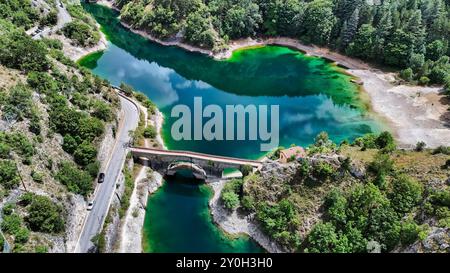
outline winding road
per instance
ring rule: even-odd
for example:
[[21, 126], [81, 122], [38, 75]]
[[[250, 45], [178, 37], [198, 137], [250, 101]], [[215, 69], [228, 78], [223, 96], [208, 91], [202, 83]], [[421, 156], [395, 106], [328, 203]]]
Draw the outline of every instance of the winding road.
[[[55, 2], [58, 14], [57, 13], [58, 18], [57, 23], [55, 26], [51, 27], [45, 27], [42, 32], [36, 34], [32, 34], [32, 38], [35, 39], [40, 39], [40, 38], [48, 36], [51, 32], [55, 32], [63, 28], [65, 24], [66, 24], [72, 21], [72, 19], [69, 13], [63, 4], [62, 6], [60, 0], [55, 0]], [[36, 27], [35, 26], [34, 31], [36, 31]]]
[[136, 104], [120, 94], [121, 105], [123, 113], [123, 117], [120, 123], [117, 131], [116, 140], [108, 163], [105, 168], [105, 179], [103, 183], [98, 185], [95, 191], [93, 208], [87, 215], [83, 224], [83, 227], [74, 252], [84, 253], [92, 251], [93, 247], [92, 238], [101, 231], [104, 221], [109, 209], [112, 197], [116, 187], [116, 182], [121, 172], [128, 150], [128, 145], [130, 140], [129, 131], [137, 129], [139, 118], [139, 111]]

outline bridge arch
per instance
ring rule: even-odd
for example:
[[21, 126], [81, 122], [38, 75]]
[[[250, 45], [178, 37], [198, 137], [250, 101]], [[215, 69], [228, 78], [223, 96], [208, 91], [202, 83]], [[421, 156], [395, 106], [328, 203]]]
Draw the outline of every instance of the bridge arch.
[[178, 171], [183, 170], [191, 170], [193, 175], [196, 179], [205, 180], [207, 179], [207, 174], [205, 170], [201, 167], [196, 164], [189, 162], [177, 161], [179, 162], [174, 162], [170, 164], [169, 165], [166, 170], [165, 174], [170, 176], [175, 175]]

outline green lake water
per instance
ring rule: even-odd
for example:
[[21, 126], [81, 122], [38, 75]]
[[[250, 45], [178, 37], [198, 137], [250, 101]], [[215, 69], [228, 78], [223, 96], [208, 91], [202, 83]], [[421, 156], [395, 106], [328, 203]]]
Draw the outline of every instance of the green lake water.
[[[323, 59], [308, 56], [286, 47], [268, 46], [235, 51], [229, 60], [218, 61], [197, 53], [191, 53], [176, 47], [161, 46], [129, 31], [120, 25], [116, 13], [107, 8], [96, 5], [83, 5], [100, 24], [109, 41], [108, 50], [86, 56], [79, 63], [116, 85], [124, 82], [143, 92], [154, 101], [165, 117], [162, 135], [168, 149], [188, 150], [244, 158], [257, 158], [265, 154], [260, 151], [260, 141], [197, 141], [189, 140], [175, 141], [171, 136], [171, 127], [176, 119], [170, 117], [173, 105], [184, 104], [193, 109], [193, 97], [201, 97], [204, 105], [215, 104], [224, 109], [226, 105], [279, 105], [280, 146], [295, 144], [305, 146], [312, 143], [316, 134], [326, 130], [333, 141], [351, 140], [366, 133], [381, 131], [382, 125], [368, 115], [366, 104], [361, 100], [358, 88], [342, 70]], [[150, 197], [144, 226], [145, 250], [149, 252], [257, 252], [261, 250], [253, 241], [245, 237], [235, 239], [225, 236], [212, 222], [207, 203], [210, 196], [206, 187], [188, 179], [174, 178], [165, 182], [163, 187]]]

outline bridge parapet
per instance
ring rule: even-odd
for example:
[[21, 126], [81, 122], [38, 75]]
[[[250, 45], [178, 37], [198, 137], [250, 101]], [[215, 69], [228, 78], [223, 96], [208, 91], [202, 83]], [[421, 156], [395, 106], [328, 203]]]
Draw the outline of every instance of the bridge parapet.
[[130, 149], [134, 158], [144, 158], [149, 160], [152, 168], [156, 170], [163, 170], [165, 174], [170, 174], [167, 172], [172, 163], [178, 162], [186, 162], [192, 165], [179, 165], [179, 167], [190, 168], [198, 174], [204, 172], [207, 177], [222, 177], [222, 173], [224, 169], [231, 168], [241, 169], [245, 166], [250, 166], [253, 168], [258, 168], [263, 164], [259, 161], [228, 157], [219, 156], [193, 152], [187, 151], [161, 150], [162, 149], [142, 148], [134, 147]]

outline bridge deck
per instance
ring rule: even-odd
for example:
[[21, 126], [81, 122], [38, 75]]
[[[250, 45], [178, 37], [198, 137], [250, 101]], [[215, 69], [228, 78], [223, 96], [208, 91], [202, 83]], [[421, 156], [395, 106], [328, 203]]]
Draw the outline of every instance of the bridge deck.
[[132, 147], [131, 150], [132, 153], [137, 153], [145, 155], [148, 154], [148, 155], [171, 156], [176, 156], [192, 158], [203, 160], [210, 161], [240, 165], [249, 165], [258, 168], [263, 164], [260, 161], [244, 159], [229, 157], [213, 155], [195, 152], [188, 151], [172, 150], [164, 150], [160, 149], [148, 148]]

